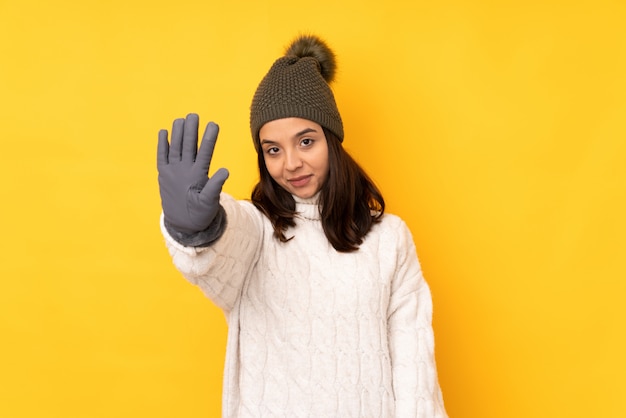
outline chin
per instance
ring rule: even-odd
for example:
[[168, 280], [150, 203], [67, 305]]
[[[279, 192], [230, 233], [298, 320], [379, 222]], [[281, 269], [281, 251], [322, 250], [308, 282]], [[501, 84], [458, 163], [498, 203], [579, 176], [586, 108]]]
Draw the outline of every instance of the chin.
[[294, 195], [302, 199], [307, 199], [313, 197], [317, 192], [317, 190], [296, 190], [291, 192]]

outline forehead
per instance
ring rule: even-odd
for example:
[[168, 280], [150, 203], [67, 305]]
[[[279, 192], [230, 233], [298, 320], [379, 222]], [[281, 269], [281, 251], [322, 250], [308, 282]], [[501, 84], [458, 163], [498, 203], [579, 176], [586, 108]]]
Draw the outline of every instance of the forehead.
[[317, 132], [322, 133], [323, 131], [321, 126], [315, 122], [301, 118], [291, 117], [293, 118], [284, 118], [278, 119], [268, 122], [261, 127], [259, 134], [261, 140], [266, 139], [279, 139], [283, 137], [291, 137], [305, 131], [308, 133], [311, 132]]

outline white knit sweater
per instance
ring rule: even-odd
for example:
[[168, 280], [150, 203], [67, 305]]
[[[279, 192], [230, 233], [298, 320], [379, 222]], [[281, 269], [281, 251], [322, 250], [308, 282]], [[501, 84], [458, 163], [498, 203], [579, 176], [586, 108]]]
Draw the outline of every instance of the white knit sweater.
[[435, 365], [431, 294], [422, 274], [410, 232], [404, 222], [396, 216], [387, 214], [372, 228], [358, 252], [340, 253], [334, 250], [323, 233], [317, 204], [311, 200], [296, 199], [299, 215], [295, 227], [286, 232], [293, 240], [283, 244], [273, 237], [272, 224], [250, 203], [222, 194], [221, 203], [226, 212], [228, 225], [223, 236], [208, 248], [184, 247], [175, 241], [160, 224], [175, 265], [191, 283], [198, 285], [207, 296], [225, 312], [229, 327], [224, 380], [223, 417], [411, 417], [434, 418], [446, 417]]

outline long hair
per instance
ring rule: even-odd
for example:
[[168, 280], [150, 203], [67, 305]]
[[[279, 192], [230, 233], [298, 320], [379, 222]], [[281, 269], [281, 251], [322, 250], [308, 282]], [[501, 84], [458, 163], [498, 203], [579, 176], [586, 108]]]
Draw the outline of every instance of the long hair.
[[[346, 152], [338, 138], [330, 131], [324, 128], [324, 133], [327, 139], [329, 156], [329, 172], [327, 178], [321, 188], [319, 201], [322, 226], [325, 234], [332, 246], [339, 252], [352, 252], [357, 250], [367, 234], [375, 223], [379, 222], [384, 213], [385, 205], [383, 197], [380, 191], [359, 164]], [[257, 146], [257, 157], [260, 180], [253, 189], [250, 200], [272, 223], [275, 237], [282, 242], [291, 240], [284, 234], [288, 228], [295, 226], [296, 206], [293, 196], [273, 180], [266, 167], [262, 151]]]

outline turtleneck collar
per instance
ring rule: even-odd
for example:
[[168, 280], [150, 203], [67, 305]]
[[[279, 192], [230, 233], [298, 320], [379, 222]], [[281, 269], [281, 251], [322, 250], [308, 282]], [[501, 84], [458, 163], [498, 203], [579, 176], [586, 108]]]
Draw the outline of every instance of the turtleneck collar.
[[313, 196], [309, 198], [301, 198], [297, 196], [292, 195], [296, 203], [296, 211], [300, 217], [305, 219], [312, 220], [320, 220], [321, 218], [319, 204], [319, 192]]

